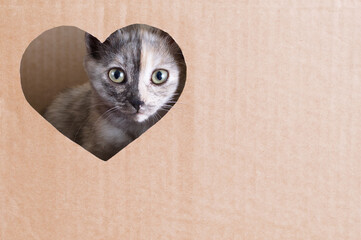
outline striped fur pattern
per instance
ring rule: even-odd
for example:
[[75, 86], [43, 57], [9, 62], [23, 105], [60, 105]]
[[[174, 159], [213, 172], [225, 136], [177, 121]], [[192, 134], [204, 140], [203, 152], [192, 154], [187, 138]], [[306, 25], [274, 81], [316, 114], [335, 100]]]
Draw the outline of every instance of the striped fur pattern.
[[[118, 30], [109, 36], [104, 43], [86, 33], [85, 40], [88, 53], [84, 60], [84, 66], [89, 78], [89, 82], [83, 85], [72, 88], [60, 94], [47, 109], [44, 117], [62, 133], [101, 159], [107, 160], [143, 133], [162, 117], [174, 105], [183, 89], [186, 75], [186, 67], [183, 55], [177, 43], [166, 33], [156, 28], [140, 24], [135, 24]], [[126, 77], [126, 82], [121, 84], [115, 83], [109, 79], [108, 73], [111, 68], [120, 68], [124, 70]], [[159, 85], [153, 84], [151, 80], [152, 72], [157, 69], [165, 69], [169, 72], [167, 81]], [[135, 100], [143, 102], [138, 110], [130, 103]]]

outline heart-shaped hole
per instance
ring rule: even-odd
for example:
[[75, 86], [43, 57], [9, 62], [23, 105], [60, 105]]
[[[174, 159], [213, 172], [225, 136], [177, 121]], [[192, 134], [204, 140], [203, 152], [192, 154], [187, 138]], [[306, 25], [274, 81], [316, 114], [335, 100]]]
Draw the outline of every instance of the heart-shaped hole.
[[178, 99], [184, 87], [186, 75], [186, 66], [181, 49], [169, 34], [157, 28], [141, 24], [134, 24], [118, 30], [111, 34], [103, 43], [91, 35], [75, 27], [64, 26], [48, 30], [32, 41], [24, 53], [21, 63], [21, 82], [24, 94], [30, 105], [63, 134], [102, 160], [107, 160], [137, 138], [165, 115]]

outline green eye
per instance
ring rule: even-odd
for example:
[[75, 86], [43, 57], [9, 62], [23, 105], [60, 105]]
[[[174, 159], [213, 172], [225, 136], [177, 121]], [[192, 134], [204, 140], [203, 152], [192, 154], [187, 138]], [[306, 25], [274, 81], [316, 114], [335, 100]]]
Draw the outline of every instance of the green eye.
[[153, 72], [152, 77], [151, 79], [154, 84], [159, 84], [157, 85], [164, 83], [168, 78], [168, 71], [163, 69], [158, 69]]
[[111, 80], [116, 83], [120, 83], [124, 81], [125, 77], [125, 75], [123, 71], [120, 69], [118, 68], [114, 68], [109, 71], [108, 75], [110, 79]]

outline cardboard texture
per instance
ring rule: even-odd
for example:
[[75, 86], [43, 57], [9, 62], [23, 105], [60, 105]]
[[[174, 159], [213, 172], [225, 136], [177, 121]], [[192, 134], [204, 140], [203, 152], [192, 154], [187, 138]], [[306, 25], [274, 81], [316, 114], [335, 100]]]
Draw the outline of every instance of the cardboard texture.
[[83, 60], [86, 53], [86, 49], [84, 39], [85, 32], [75, 27], [69, 26], [60, 26], [44, 32], [40, 36], [33, 40], [23, 55], [20, 68], [21, 84], [25, 97], [31, 106], [40, 113], [43, 114], [45, 110], [60, 92], [68, 88], [87, 82], [88, 80], [86, 73], [83, 66]]
[[[361, 80], [361, 2], [336, 0], [322, 1], [305, 0], [283, 1], [208, 1], [203, 3], [196, 1], [109, 1], [0, 1], [1, 60], [0, 71], [0, 240], [35, 239], [215, 239], [361, 239]], [[166, 116], [139, 138], [107, 162], [101, 161], [62, 135], [40, 116], [25, 99], [20, 82], [20, 60], [29, 43], [46, 30], [62, 25], [75, 26], [103, 40], [114, 30], [133, 23], [144, 23], [166, 30], [180, 44], [187, 63], [187, 83], [179, 101]], [[33, 62], [34, 69], [60, 67], [52, 62], [36, 62], [37, 56]], [[79, 73], [65, 73], [61, 76], [73, 76]], [[49, 54], [58, 51], [48, 46]], [[26, 74], [38, 76], [34, 73], [29, 68]], [[68, 52], [61, 52], [60, 56], [70, 56]], [[49, 77], [49, 81], [58, 81], [56, 77]], [[53, 82], [54, 86], [61, 88], [61, 84]]]

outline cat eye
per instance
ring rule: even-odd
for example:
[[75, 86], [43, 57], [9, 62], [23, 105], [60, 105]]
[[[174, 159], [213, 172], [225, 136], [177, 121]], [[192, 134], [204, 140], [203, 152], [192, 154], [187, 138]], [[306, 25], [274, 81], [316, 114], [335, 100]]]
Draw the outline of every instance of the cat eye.
[[122, 83], [125, 79], [125, 75], [124, 71], [118, 68], [113, 68], [112, 70], [111, 68], [108, 74], [108, 75], [110, 79], [111, 80], [116, 83]]
[[158, 69], [153, 72], [152, 77], [151, 79], [153, 83], [158, 85], [164, 83], [168, 78], [168, 71], [163, 69]]

